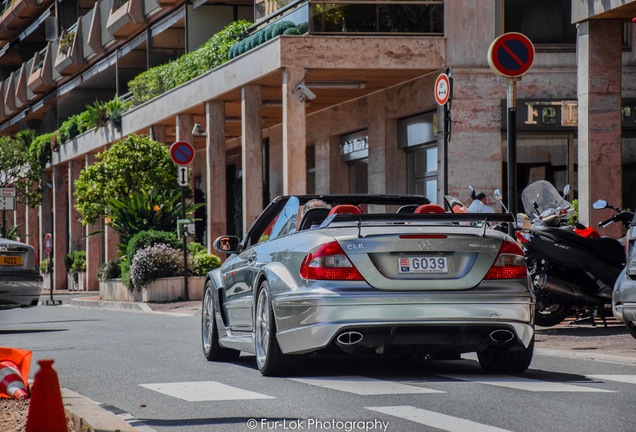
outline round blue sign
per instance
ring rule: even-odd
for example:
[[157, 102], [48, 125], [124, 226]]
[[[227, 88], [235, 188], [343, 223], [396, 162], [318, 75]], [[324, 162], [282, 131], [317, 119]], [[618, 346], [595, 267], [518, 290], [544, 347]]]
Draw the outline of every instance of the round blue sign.
[[517, 77], [522, 75], [529, 70], [532, 65], [534, 58], [534, 47], [531, 41], [525, 35], [513, 32], [504, 34], [498, 38], [491, 44], [488, 54], [488, 61], [491, 68], [497, 74], [507, 77]]
[[191, 144], [183, 141], [179, 141], [174, 143], [170, 148], [170, 154], [173, 161], [174, 162], [179, 165], [188, 165], [193, 161], [195, 152]]
[[51, 234], [46, 234], [45, 239], [45, 251], [46, 253], [50, 253], [52, 249], [52, 238]]

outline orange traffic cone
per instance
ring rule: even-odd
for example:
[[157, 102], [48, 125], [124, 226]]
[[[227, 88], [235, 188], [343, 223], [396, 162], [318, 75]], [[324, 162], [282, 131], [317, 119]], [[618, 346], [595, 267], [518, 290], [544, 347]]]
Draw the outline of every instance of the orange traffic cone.
[[16, 399], [28, 399], [27, 389], [22, 376], [16, 364], [7, 360], [2, 360], [0, 363], [0, 391], [9, 397]]
[[26, 432], [68, 432], [66, 420], [57, 374], [52, 367], [54, 360], [40, 360], [38, 363], [41, 367], [39, 372], [35, 376], [27, 419], [26, 428]]
[[27, 382], [28, 378], [32, 353], [28, 350], [0, 347], [0, 398], [9, 398], [24, 399], [28, 398], [28, 386]]

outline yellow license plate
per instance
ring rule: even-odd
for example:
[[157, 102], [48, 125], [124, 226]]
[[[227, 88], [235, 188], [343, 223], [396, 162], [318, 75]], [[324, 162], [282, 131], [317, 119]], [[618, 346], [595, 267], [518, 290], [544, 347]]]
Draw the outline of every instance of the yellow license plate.
[[22, 257], [20, 256], [0, 256], [0, 265], [11, 265], [16, 266], [21, 265], [23, 264]]

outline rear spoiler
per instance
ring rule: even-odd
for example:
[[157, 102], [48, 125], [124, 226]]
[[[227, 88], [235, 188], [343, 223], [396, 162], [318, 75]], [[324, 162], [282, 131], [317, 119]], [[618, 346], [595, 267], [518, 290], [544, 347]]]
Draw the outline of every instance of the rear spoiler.
[[514, 223], [515, 219], [514, 215], [509, 213], [425, 213], [421, 214], [397, 213], [373, 214], [355, 214], [344, 213], [340, 214], [334, 214], [327, 217], [320, 226], [320, 228], [325, 228], [336, 222], [356, 222], [358, 229], [358, 237], [363, 223], [368, 222], [387, 222], [394, 223], [419, 221], [434, 222], [477, 222], [483, 224], [484, 228], [484, 232], [489, 223]]

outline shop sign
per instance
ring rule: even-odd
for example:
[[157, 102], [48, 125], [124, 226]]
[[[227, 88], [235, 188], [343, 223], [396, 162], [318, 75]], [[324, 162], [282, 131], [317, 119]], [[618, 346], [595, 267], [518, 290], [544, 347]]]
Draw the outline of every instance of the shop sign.
[[[578, 100], [572, 100], [553, 101], [541, 100], [523, 100], [517, 100], [517, 107], [516, 122], [517, 130], [550, 130], [568, 128], [576, 128], [578, 125]], [[507, 123], [507, 104], [506, 100], [502, 100], [502, 129], [506, 131]]]
[[[548, 101], [544, 100], [540, 101], [534, 100], [517, 100], [517, 115], [516, 117], [518, 130], [549, 130], [569, 128], [578, 128], [578, 100]], [[636, 99], [625, 99], [622, 104], [621, 115], [621, 121], [622, 129], [627, 129], [632, 130], [636, 129]], [[506, 130], [507, 117], [506, 100], [502, 100], [502, 129]]]
[[368, 156], [368, 133], [366, 129], [365, 130], [341, 136], [340, 151], [341, 161], [352, 161], [367, 158]]

